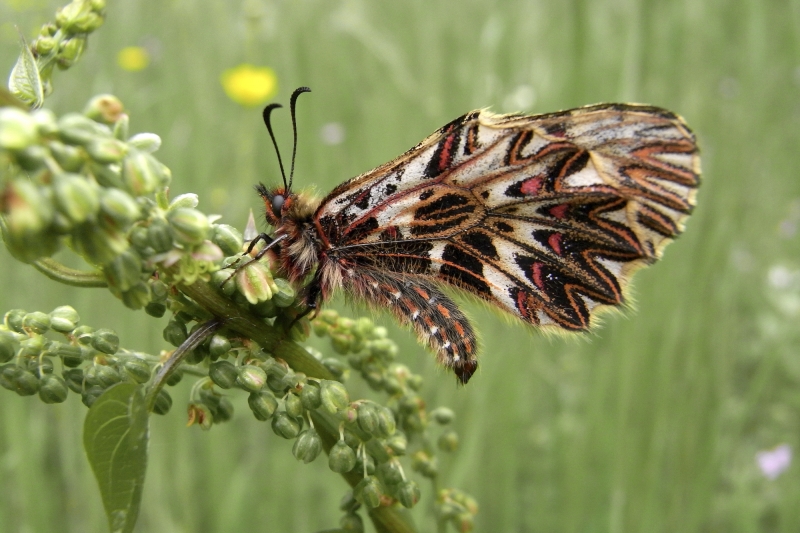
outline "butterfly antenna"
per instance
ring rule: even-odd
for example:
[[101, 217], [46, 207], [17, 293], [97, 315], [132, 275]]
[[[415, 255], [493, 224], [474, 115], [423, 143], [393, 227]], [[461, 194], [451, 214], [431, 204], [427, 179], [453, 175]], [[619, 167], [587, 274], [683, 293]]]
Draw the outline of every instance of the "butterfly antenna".
[[290, 108], [293, 130], [294, 139], [293, 148], [291, 167], [288, 187], [287, 192], [291, 189], [295, 165], [295, 160], [297, 145], [296, 107], [296, 101], [300, 94], [307, 92], [311, 92], [311, 89], [307, 87], [298, 87], [292, 94], [290, 100]]
[[287, 183], [286, 177], [280, 153], [271, 124], [271, 118], [270, 118], [272, 111], [282, 107], [282, 105], [274, 103], [265, 107], [263, 111], [263, 119], [272, 141], [278, 160], [285, 188], [288, 195], [289, 186]]

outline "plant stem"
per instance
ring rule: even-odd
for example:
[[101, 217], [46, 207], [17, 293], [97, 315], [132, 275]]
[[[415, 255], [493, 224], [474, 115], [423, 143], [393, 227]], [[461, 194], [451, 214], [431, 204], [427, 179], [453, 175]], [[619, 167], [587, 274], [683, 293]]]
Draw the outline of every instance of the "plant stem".
[[67, 285], [86, 288], [104, 288], [108, 286], [106, 280], [100, 273], [83, 271], [70, 268], [50, 258], [45, 258], [33, 262], [32, 265], [38, 270], [51, 279], [58, 281]]

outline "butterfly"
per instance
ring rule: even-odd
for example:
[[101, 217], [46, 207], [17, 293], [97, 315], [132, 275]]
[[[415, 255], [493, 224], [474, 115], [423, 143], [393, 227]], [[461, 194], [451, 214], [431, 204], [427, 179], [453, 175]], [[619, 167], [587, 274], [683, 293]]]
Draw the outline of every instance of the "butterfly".
[[388, 309], [402, 324], [409, 325], [444, 365], [466, 384], [478, 368], [475, 331], [465, 315], [442, 288], [447, 287], [467, 292], [536, 327], [572, 331], [588, 330], [600, 311], [623, 304], [632, 273], [660, 258], [666, 245], [680, 233], [693, 209], [700, 176], [699, 152], [692, 132], [680, 117], [662, 108], [628, 104], [601, 104], [541, 115], [495, 114], [485, 110], [472, 111], [447, 124], [396, 159], [339, 185], [322, 200], [292, 189], [297, 140], [295, 108], [298, 95], [311, 90], [302, 86], [291, 95], [290, 103], [295, 145], [288, 184], [269, 118], [279, 104], [266, 106], [263, 116], [278, 157], [284, 184], [275, 188], [257, 185], [273, 235], [262, 234], [257, 238], [268, 243], [260, 255], [271, 249], [288, 279], [296, 284], [311, 277], [301, 298], [309, 310], [316, 309], [338, 289], [376, 309]]

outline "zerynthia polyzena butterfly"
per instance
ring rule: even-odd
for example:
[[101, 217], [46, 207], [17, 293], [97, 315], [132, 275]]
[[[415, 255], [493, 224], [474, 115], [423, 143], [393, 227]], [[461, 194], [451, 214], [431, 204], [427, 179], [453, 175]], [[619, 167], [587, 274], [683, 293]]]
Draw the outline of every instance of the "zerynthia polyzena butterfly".
[[[470, 112], [450, 122], [398, 158], [342, 184], [320, 201], [292, 189], [294, 154], [289, 182], [278, 188], [256, 187], [266, 206], [266, 220], [275, 228], [272, 236], [262, 235], [290, 281], [299, 282], [313, 275], [302, 296], [309, 309], [315, 309], [340, 287], [356, 301], [391, 311], [401, 323], [412, 326], [418, 336], [464, 384], [478, 368], [476, 336], [466, 316], [441, 288], [450, 286], [476, 296], [537, 327], [580, 332], [589, 328], [599, 311], [622, 304], [630, 278], [636, 270], [659, 259], [666, 245], [680, 233], [692, 209], [699, 180], [699, 157], [694, 135], [679, 116], [658, 107], [623, 104], [602, 104], [542, 115], [497, 115], [484, 110]], [[290, 97], [293, 126], [297, 96], [310, 89], [300, 87]], [[278, 105], [273, 103], [263, 111], [274, 144], [269, 115]]]

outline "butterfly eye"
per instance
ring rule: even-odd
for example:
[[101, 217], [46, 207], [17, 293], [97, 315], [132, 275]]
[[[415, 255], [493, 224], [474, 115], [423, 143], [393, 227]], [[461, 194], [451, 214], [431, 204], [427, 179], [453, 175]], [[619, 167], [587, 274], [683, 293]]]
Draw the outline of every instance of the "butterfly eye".
[[281, 211], [284, 204], [285, 200], [284, 196], [277, 194], [272, 199], [272, 210], [274, 215], [279, 218], [281, 217]]

